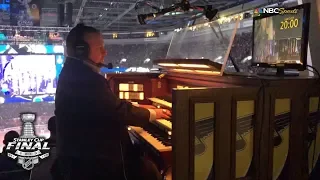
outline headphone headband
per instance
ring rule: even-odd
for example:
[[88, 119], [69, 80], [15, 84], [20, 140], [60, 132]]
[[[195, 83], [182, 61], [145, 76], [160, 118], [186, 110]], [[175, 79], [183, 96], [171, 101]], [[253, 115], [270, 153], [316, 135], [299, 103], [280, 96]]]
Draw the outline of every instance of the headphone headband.
[[84, 61], [82, 62], [86, 62], [99, 68], [104, 67], [105, 67], [112, 70], [113, 66], [110, 62], [108, 65], [101, 63], [96, 63], [91, 60], [90, 60], [89, 56], [90, 48], [89, 44], [84, 40], [85, 30], [87, 26], [85, 26], [82, 22], [75, 27], [70, 31], [75, 31], [75, 34], [76, 40], [73, 47], [74, 55], [72, 56], [68, 56], [69, 58]]
[[85, 43], [84, 36], [84, 31], [86, 26], [83, 24], [79, 24], [72, 30], [75, 30], [76, 34], [76, 40], [74, 44], [74, 56], [79, 59], [88, 59], [90, 50], [90, 47], [86, 41]]

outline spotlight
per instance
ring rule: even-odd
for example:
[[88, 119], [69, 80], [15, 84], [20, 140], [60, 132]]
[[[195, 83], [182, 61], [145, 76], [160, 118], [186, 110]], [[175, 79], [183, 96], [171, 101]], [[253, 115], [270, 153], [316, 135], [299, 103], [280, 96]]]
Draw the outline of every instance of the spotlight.
[[178, 4], [183, 11], [189, 11], [191, 6], [190, 5], [189, 1], [188, 0], [184, 0], [179, 4]]
[[148, 14], [139, 14], [138, 16], [138, 20], [140, 24], [140, 25], [144, 25], [146, 24], [145, 20], [150, 20], [160, 16], [164, 14], [160, 13], [150, 13]]
[[138, 20], [140, 24], [141, 25], [145, 25], [146, 24], [145, 20], [146, 16], [146, 14], [139, 14], [138, 16]]
[[204, 14], [209, 21], [210, 21], [215, 17], [218, 12], [218, 10], [216, 9], [212, 9], [212, 6], [207, 6], [207, 7], [204, 12]]
[[252, 17], [252, 15], [251, 14], [247, 12], [248, 13], [244, 13], [244, 19], [247, 19]]

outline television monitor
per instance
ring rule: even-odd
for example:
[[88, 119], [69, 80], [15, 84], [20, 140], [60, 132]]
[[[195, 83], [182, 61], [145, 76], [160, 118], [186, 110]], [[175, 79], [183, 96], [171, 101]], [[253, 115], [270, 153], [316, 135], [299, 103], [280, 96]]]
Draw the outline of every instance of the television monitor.
[[[310, 5], [309, 3], [289, 8], [284, 8], [286, 13], [262, 13], [253, 18], [253, 36], [252, 65], [254, 66], [270, 68], [277, 68], [277, 74], [262, 74], [265, 75], [290, 75], [284, 73], [284, 69], [294, 69], [300, 71], [306, 70], [307, 60], [308, 34], [309, 32]], [[297, 75], [299, 73], [291, 73], [291, 75]]]
[[27, 95], [46, 94], [50, 94], [55, 93], [56, 89], [57, 80], [56, 59], [56, 55], [0, 55], [0, 89], [3, 94], [8, 95]]

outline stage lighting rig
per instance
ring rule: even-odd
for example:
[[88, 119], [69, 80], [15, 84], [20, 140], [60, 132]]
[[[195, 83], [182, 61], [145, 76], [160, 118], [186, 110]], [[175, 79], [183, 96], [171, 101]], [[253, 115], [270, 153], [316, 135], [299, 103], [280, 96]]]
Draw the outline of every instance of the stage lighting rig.
[[190, 5], [189, 0], [182, 0], [181, 2], [174, 4], [173, 3], [170, 7], [161, 9], [161, 8], [155, 6], [149, 1], [142, 0], [142, 1], [137, 2], [135, 7], [136, 11], [143, 6], [148, 6], [157, 11], [158, 12], [146, 14], [138, 14], [138, 20], [141, 25], [142, 25], [146, 24], [146, 20], [153, 20], [162, 16], [170, 12], [186, 12], [196, 10], [200, 11], [206, 18], [210, 21], [215, 17], [218, 12], [218, 10], [217, 9], [213, 9], [212, 5], [200, 6], [194, 6]]

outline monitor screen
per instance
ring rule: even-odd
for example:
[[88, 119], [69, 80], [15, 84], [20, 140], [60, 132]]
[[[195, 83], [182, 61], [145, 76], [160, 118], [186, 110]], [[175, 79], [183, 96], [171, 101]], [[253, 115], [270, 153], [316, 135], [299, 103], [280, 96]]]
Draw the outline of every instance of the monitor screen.
[[305, 49], [303, 46], [304, 37], [303, 36], [303, 32], [306, 21], [305, 20], [305, 16], [304, 9], [300, 8], [296, 10], [296, 13], [280, 14], [264, 17], [258, 17], [254, 19], [253, 50], [253, 63], [259, 64], [259, 63], [271, 65], [283, 64], [296, 65], [302, 65], [305, 61], [302, 54]]
[[56, 55], [0, 55], [0, 89], [2, 93], [6, 93], [8, 95], [23, 95], [42, 94], [46, 94], [55, 93], [56, 87], [56, 78], [57, 74], [56, 67]]

